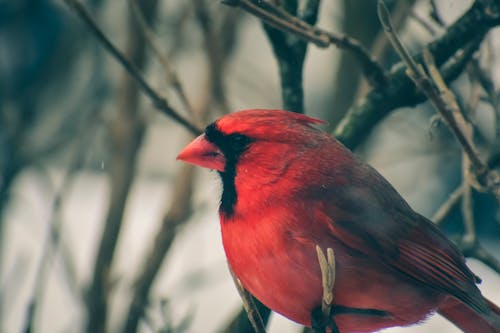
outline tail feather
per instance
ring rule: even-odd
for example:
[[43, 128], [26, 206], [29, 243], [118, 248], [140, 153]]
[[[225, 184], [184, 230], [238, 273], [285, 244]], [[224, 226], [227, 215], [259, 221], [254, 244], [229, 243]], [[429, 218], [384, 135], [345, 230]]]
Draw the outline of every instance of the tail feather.
[[479, 314], [463, 303], [453, 298], [449, 298], [446, 302], [439, 307], [438, 312], [440, 314], [449, 320], [460, 329], [467, 333], [500, 333], [500, 308], [493, 303], [487, 300], [486, 301], [490, 309], [489, 313], [483, 314]]

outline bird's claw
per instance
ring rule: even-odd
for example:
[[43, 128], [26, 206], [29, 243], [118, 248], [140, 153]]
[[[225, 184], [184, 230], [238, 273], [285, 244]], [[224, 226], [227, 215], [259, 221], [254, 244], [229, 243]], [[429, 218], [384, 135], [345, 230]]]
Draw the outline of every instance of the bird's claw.
[[316, 308], [311, 312], [311, 325], [314, 333], [328, 333], [326, 332], [335, 333], [340, 333], [340, 332], [334, 320], [333, 316], [324, 317], [322, 310], [320, 306]]

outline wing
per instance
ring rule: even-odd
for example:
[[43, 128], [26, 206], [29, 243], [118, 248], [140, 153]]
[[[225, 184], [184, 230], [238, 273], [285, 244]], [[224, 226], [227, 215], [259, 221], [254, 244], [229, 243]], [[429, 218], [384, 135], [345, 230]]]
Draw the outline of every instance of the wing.
[[487, 313], [488, 309], [481, 294], [475, 285], [476, 277], [465, 264], [465, 259], [456, 247], [426, 218], [414, 212], [392, 186], [377, 172], [367, 165], [361, 164], [350, 170], [349, 186], [329, 186], [327, 191], [323, 193], [322, 199], [323, 209], [328, 215], [332, 233], [347, 246], [383, 262], [394, 269], [413, 279], [443, 292], [453, 295], [480, 313]]

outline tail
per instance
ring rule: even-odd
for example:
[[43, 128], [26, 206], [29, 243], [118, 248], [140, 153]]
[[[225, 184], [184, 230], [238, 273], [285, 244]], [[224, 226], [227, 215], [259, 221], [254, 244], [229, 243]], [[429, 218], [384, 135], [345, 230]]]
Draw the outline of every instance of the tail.
[[438, 312], [440, 314], [446, 318], [463, 331], [467, 333], [500, 333], [500, 308], [490, 301], [485, 299], [491, 311], [485, 314], [479, 314], [463, 303], [451, 297], [439, 307]]

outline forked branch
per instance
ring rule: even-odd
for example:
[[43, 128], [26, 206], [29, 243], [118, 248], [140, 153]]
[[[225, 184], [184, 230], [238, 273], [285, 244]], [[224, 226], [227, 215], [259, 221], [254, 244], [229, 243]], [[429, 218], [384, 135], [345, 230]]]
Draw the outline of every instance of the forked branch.
[[279, 30], [293, 34], [308, 42], [314, 43], [317, 47], [326, 48], [333, 44], [339, 48], [343, 49], [352, 53], [360, 63], [364, 74], [368, 81], [374, 86], [383, 86], [386, 82], [386, 74], [382, 68], [371, 56], [359, 41], [351, 37], [344, 35], [327, 31], [314, 26], [307, 22], [289, 13], [282, 8], [264, 0], [223, 0], [222, 2], [227, 5], [239, 7], [262, 20], [267, 24]]
[[181, 115], [174, 109], [170, 105], [167, 100], [158, 93], [144, 78], [140, 72], [115, 45], [111, 42], [97, 25], [95, 21], [88, 12], [80, 1], [76, 0], [64, 0], [66, 4], [70, 7], [87, 26], [92, 34], [101, 42], [103, 46], [132, 77], [156, 108], [183, 126], [193, 134], [198, 135], [203, 131]]

